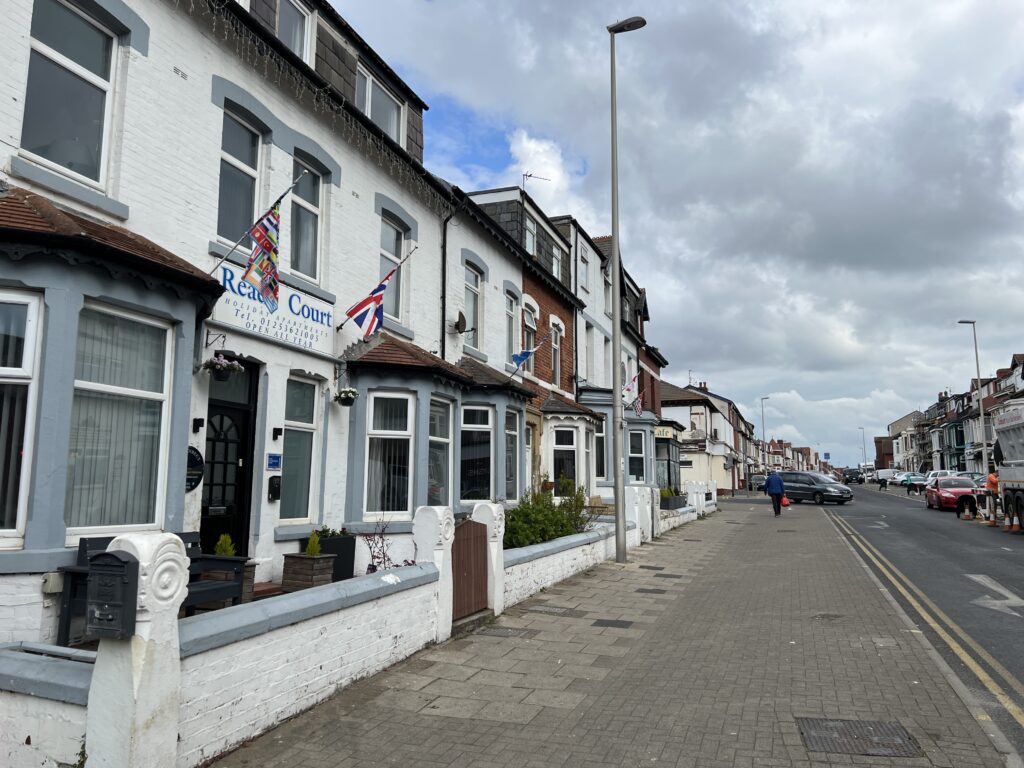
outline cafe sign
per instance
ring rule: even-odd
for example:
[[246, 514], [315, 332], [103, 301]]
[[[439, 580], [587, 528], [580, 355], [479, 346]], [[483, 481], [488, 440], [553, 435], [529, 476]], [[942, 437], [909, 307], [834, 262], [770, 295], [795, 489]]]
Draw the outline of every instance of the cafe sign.
[[269, 312], [257, 287], [243, 280], [244, 268], [225, 262], [218, 269], [217, 278], [226, 291], [215, 307], [213, 318], [224, 323], [259, 335], [280, 343], [329, 355], [333, 353], [333, 331], [334, 309], [332, 305], [283, 284], [279, 285], [279, 302], [277, 312]]

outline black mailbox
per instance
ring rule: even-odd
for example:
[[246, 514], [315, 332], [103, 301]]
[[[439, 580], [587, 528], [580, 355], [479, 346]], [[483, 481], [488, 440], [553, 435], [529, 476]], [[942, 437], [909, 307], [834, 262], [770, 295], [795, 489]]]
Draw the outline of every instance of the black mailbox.
[[135, 633], [139, 564], [135, 556], [123, 551], [115, 550], [96, 553], [89, 558], [86, 633], [97, 638], [128, 639]]

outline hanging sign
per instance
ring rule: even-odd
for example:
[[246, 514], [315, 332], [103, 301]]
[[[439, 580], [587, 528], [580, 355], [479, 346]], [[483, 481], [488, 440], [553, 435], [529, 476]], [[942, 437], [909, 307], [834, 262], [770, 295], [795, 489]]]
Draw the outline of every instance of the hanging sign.
[[185, 486], [186, 492], [190, 492], [196, 489], [202, 481], [204, 476], [204, 459], [199, 449], [189, 445], [186, 471]]

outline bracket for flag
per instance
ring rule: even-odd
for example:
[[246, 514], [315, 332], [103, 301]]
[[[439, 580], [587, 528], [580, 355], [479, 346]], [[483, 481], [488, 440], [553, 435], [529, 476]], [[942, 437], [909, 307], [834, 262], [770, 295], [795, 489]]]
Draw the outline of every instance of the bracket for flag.
[[[263, 219], [266, 214], [263, 214], [239, 238], [229, 250], [215, 265], [208, 274], [212, 276], [216, 271], [238, 248], [245, 239], [249, 237], [252, 231], [259, 223]], [[267, 210], [272, 210], [278, 206], [286, 195], [292, 191], [309, 171], [304, 168], [299, 175], [279, 197], [271, 204]]]
[[[409, 252], [405, 257], [403, 257], [390, 273], [383, 279], [385, 280], [397, 271], [418, 249], [418, 243]], [[345, 320], [344, 318], [341, 323], [335, 327], [335, 331], [339, 332], [351, 318], [346, 312]]]

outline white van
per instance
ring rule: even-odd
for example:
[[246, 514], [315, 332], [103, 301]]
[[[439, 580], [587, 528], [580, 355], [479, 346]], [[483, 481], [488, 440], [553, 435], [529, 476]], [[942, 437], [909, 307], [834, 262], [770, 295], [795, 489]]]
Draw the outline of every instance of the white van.
[[893, 469], [878, 469], [875, 478], [879, 485], [888, 484], [894, 477], [897, 473], [897, 470]]

